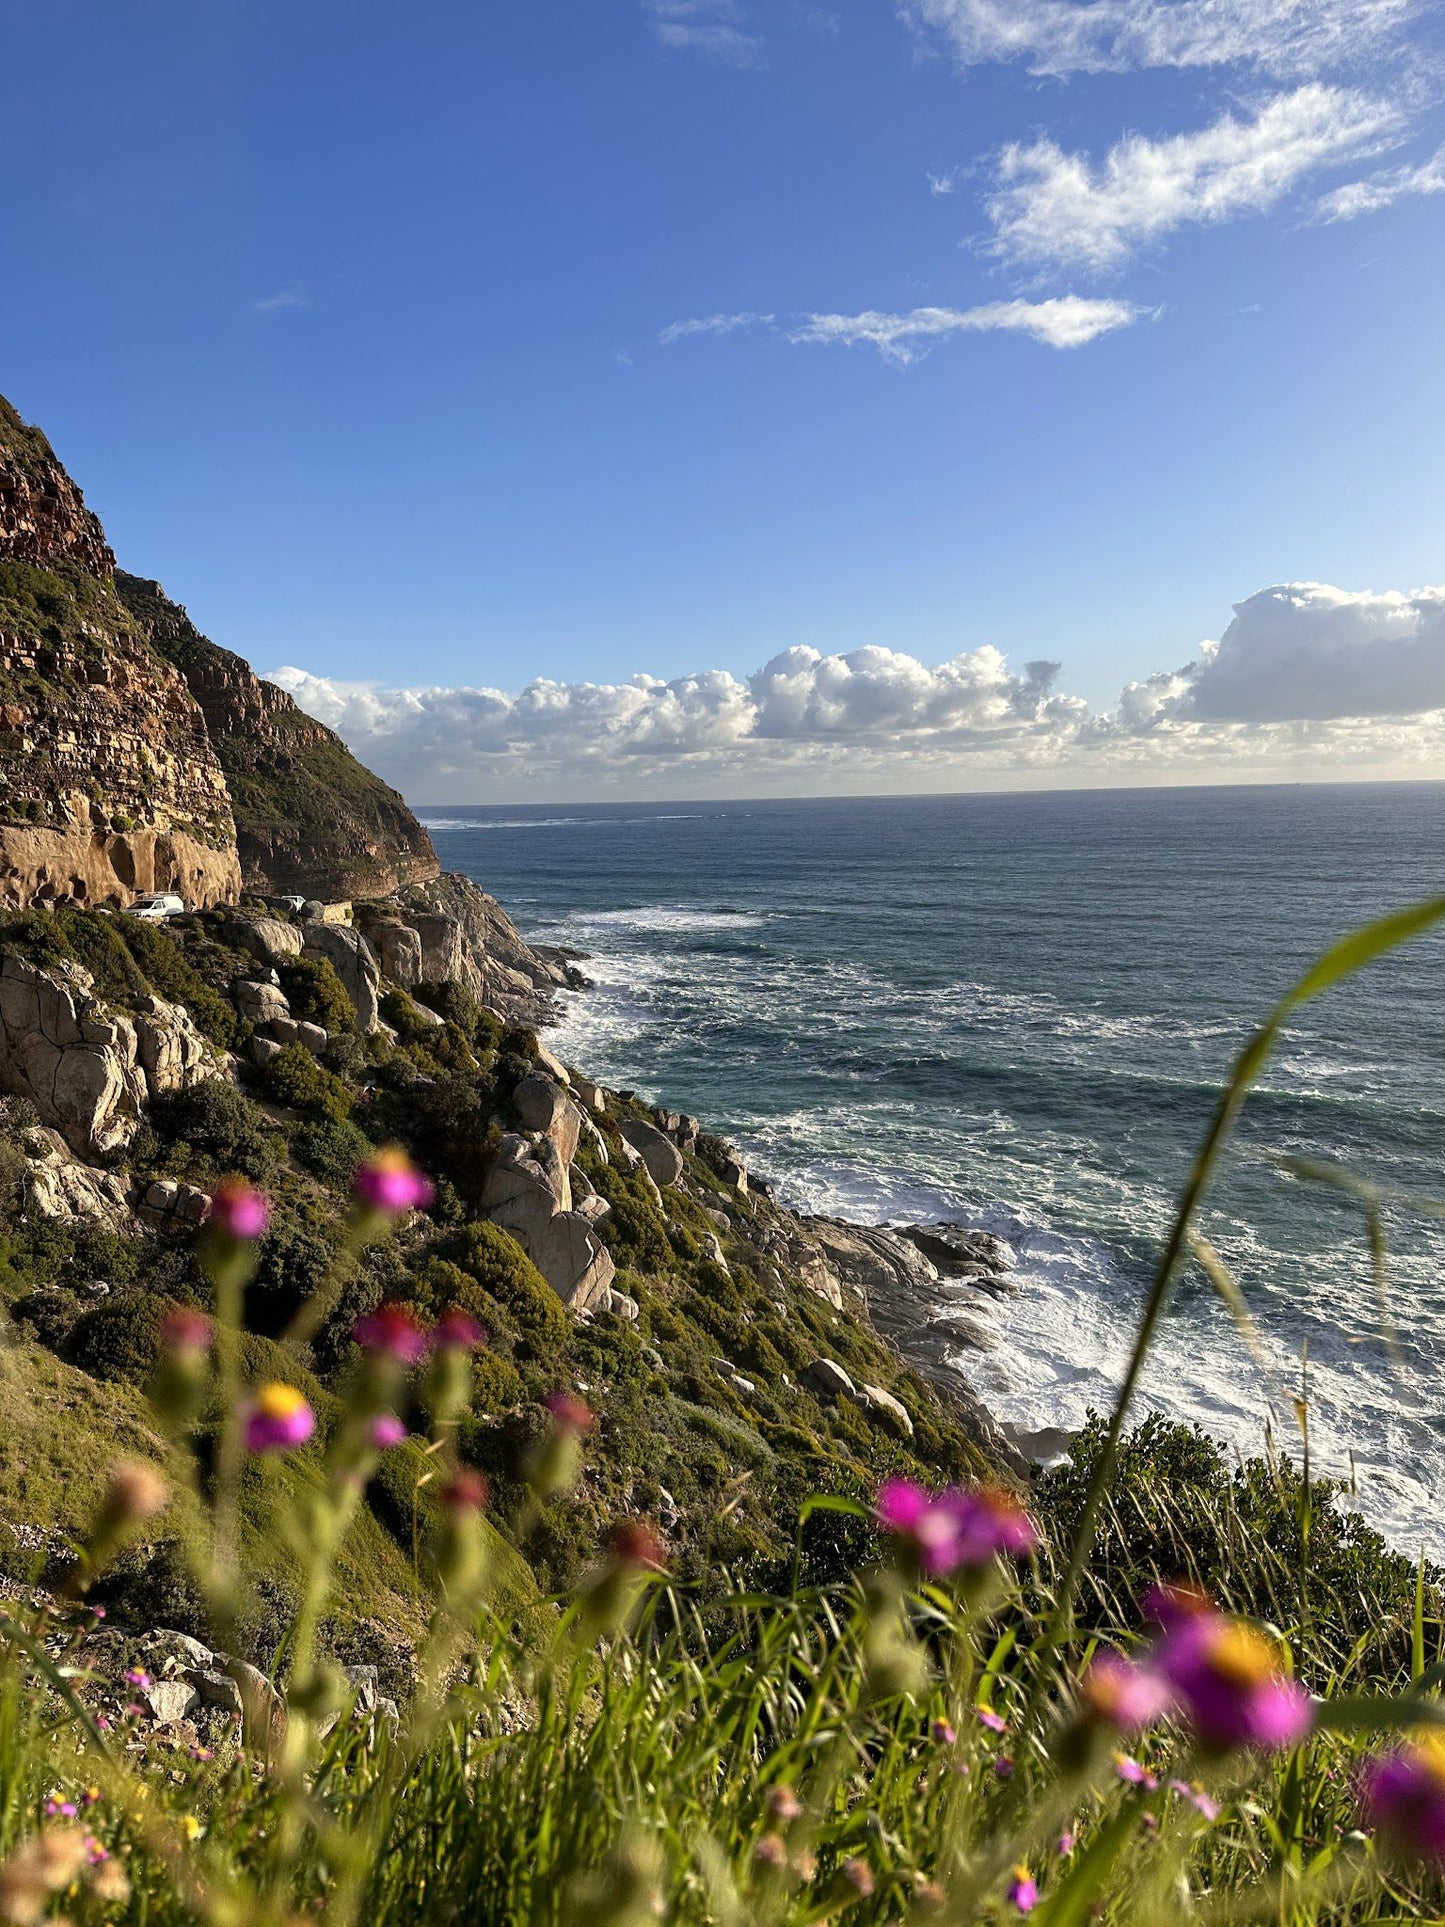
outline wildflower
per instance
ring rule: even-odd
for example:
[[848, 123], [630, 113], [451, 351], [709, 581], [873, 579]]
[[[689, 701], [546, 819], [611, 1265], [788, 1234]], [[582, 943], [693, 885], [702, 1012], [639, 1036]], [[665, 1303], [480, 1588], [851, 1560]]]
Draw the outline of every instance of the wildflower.
[[140, 1691], [148, 1690], [153, 1683], [151, 1676], [144, 1669], [136, 1668], [126, 1669], [123, 1676], [125, 1682]]
[[408, 1436], [407, 1427], [399, 1417], [391, 1413], [385, 1413], [372, 1420], [369, 1433], [371, 1445], [378, 1450], [389, 1449], [403, 1442]]
[[78, 1814], [78, 1806], [74, 1801], [60, 1799], [56, 1796], [51, 1796], [44, 1802], [43, 1811], [48, 1818], [60, 1816], [72, 1818]]
[[437, 1349], [459, 1351], [475, 1350], [486, 1343], [487, 1334], [476, 1320], [459, 1308], [451, 1307], [446, 1310], [437, 1321], [431, 1333], [431, 1344]]
[[389, 1217], [397, 1217], [413, 1209], [424, 1209], [431, 1201], [434, 1194], [430, 1181], [414, 1167], [405, 1152], [398, 1147], [388, 1147], [376, 1152], [359, 1167], [353, 1181], [353, 1197], [366, 1211]]
[[203, 1825], [195, 1815], [189, 1814], [182, 1817], [180, 1822], [181, 1830], [188, 1842], [194, 1842], [201, 1837], [204, 1831]]
[[104, 1508], [106, 1515], [114, 1518], [118, 1525], [138, 1524], [156, 1516], [164, 1510], [169, 1498], [169, 1488], [165, 1479], [153, 1466], [143, 1461], [127, 1460], [112, 1467]]
[[1060, 1858], [1067, 1858], [1074, 1852], [1076, 1844], [1076, 1836], [1074, 1832], [1066, 1829], [1060, 1835], [1056, 1844], [1056, 1852]]
[[1008, 1754], [1000, 1754], [994, 1759], [993, 1768], [996, 1777], [1002, 1780], [1008, 1780], [1012, 1778], [1015, 1770], [1014, 1760]]
[[123, 1868], [117, 1860], [109, 1857], [103, 1863], [93, 1868], [91, 1875], [91, 1885], [95, 1896], [104, 1903], [118, 1906], [124, 1904], [130, 1897], [131, 1883]]
[[777, 1784], [769, 1788], [766, 1798], [767, 1811], [773, 1820], [780, 1823], [787, 1823], [800, 1817], [804, 1809], [801, 1801], [793, 1788], [785, 1784]]
[[250, 1242], [260, 1239], [266, 1232], [269, 1222], [270, 1207], [266, 1195], [240, 1178], [224, 1178], [211, 1195], [206, 1223], [224, 1237], [239, 1242]]
[[592, 1431], [596, 1423], [596, 1414], [584, 1401], [572, 1394], [563, 1392], [553, 1392], [542, 1402], [551, 1415], [556, 1429], [560, 1432], [570, 1432], [580, 1436]]
[[464, 1467], [457, 1470], [441, 1488], [439, 1494], [442, 1504], [454, 1515], [465, 1515], [478, 1512], [486, 1506], [490, 1497], [490, 1489], [486, 1478], [470, 1468]]
[[786, 1846], [781, 1836], [772, 1832], [761, 1835], [754, 1845], [753, 1856], [759, 1865], [772, 1869], [779, 1868], [786, 1864]]
[[1105, 1652], [1095, 1658], [1080, 1682], [1080, 1695], [1088, 1715], [1123, 1732], [1137, 1731], [1156, 1719], [1167, 1707], [1171, 1696], [1168, 1684], [1159, 1673], [1131, 1661], [1116, 1653]]
[[353, 1335], [358, 1345], [367, 1353], [404, 1365], [416, 1363], [427, 1351], [427, 1337], [406, 1306], [396, 1303], [387, 1303], [358, 1319], [353, 1328]]
[[1007, 1722], [988, 1706], [980, 1705], [975, 1708], [975, 1716], [979, 1723], [994, 1734], [1002, 1734], [1007, 1731]]
[[596, 1416], [582, 1400], [569, 1393], [553, 1392], [544, 1402], [551, 1419], [550, 1427], [533, 1449], [528, 1466], [529, 1481], [535, 1494], [543, 1501], [556, 1496], [574, 1486], [581, 1469], [582, 1439], [596, 1424]]
[[619, 1567], [640, 1570], [663, 1571], [666, 1564], [666, 1549], [656, 1533], [645, 1522], [631, 1520], [619, 1522], [608, 1535], [608, 1552], [613, 1563]]
[[1038, 1888], [1026, 1865], [1020, 1864], [1014, 1870], [1007, 1892], [1007, 1899], [1021, 1915], [1032, 1911], [1038, 1902]]
[[203, 1313], [190, 1307], [174, 1306], [162, 1317], [160, 1324], [161, 1341], [168, 1351], [178, 1354], [193, 1354], [201, 1358], [209, 1351], [213, 1336], [212, 1320]]
[[986, 1568], [996, 1556], [1023, 1557], [1033, 1550], [1038, 1538], [1026, 1512], [1010, 1494], [990, 1488], [949, 1488], [935, 1496], [912, 1480], [892, 1479], [881, 1486], [876, 1503], [876, 1519], [925, 1578], [944, 1577], [961, 1570], [976, 1572]]
[[1140, 1762], [1128, 1755], [1119, 1753], [1114, 1756], [1115, 1771], [1119, 1779], [1129, 1784], [1139, 1785], [1151, 1792], [1158, 1788], [1158, 1780]]
[[1207, 1820], [1212, 1821], [1218, 1818], [1219, 1808], [1198, 1782], [1187, 1783], [1179, 1779], [1171, 1779], [1168, 1784], [1170, 1792], [1187, 1801]]
[[258, 1390], [246, 1418], [245, 1427], [246, 1450], [254, 1454], [291, 1449], [305, 1442], [315, 1430], [315, 1417], [303, 1395], [293, 1387], [272, 1381]]
[[842, 1862], [839, 1870], [842, 1877], [859, 1897], [866, 1898], [874, 1893], [874, 1877], [866, 1862], [856, 1857], [850, 1857]]
[[1410, 1745], [1368, 1762], [1362, 1777], [1361, 1800], [1365, 1816], [1388, 1851], [1399, 1857], [1445, 1863], [1445, 1733], [1431, 1728], [1415, 1736]]
[[946, 1894], [938, 1883], [924, 1876], [916, 1876], [913, 1885], [914, 1898], [916, 1906], [928, 1912], [938, 1912], [946, 1903]]
[[930, 1725], [930, 1736], [936, 1744], [951, 1747], [957, 1743], [958, 1735], [956, 1729], [944, 1719], [934, 1719]]
[[1311, 1701], [1302, 1687], [1284, 1674], [1278, 1646], [1262, 1632], [1244, 1622], [1219, 1613], [1196, 1593], [1173, 1590], [1156, 1596], [1152, 1606], [1163, 1630], [1154, 1650], [1153, 1665], [1182, 1702], [1204, 1747], [1221, 1752], [1241, 1745], [1277, 1750], [1297, 1743], [1312, 1724]]
[[42, 1919], [48, 1895], [68, 1888], [86, 1866], [85, 1836], [77, 1826], [49, 1828], [23, 1841], [0, 1866], [0, 1917], [17, 1927], [28, 1927]]

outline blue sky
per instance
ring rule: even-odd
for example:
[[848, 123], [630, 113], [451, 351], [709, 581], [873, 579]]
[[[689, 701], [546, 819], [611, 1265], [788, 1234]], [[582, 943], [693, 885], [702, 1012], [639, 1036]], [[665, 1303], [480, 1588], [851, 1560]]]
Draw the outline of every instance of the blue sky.
[[[1445, 606], [1416, 592], [1445, 579], [1445, 176], [1440, 13], [1402, 0], [825, 0], [583, 0], [383, 7], [366, 0], [52, 0], [0, 13], [10, 281], [0, 312], [0, 390], [48, 430], [132, 569], [158, 575], [208, 632], [291, 682], [414, 794], [672, 793], [682, 788], [961, 787], [1089, 767], [1139, 781], [1199, 770], [1444, 773], [1436, 711], [1445, 704]], [[1308, 685], [1316, 649], [1333, 697], [1257, 710], [1260, 680]], [[1061, 664], [1046, 699], [1025, 662]], [[1220, 657], [1197, 657], [1247, 604]], [[1330, 592], [1254, 601], [1301, 582]]]

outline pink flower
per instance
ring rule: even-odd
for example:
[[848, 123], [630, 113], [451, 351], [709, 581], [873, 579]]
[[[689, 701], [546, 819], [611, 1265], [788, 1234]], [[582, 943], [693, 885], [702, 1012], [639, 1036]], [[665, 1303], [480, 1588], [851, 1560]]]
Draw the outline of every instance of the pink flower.
[[457, 1470], [442, 1487], [438, 1495], [443, 1505], [455, 1515], [475, 1513], [486, 1507], [490, 1497], [490, 1488], [487, 1481], [482, 1475], [466, 1467]]
[[1219, 1808], [1198, 1783], [1186, 1783], [1178, 1779], [1174, 1779], [1169, 1782], [1170, 1791], [1189, 1802], [1207, 1820], [1212, 1822], [1218, 1818]]
[[1061, 1857], [1068, 1857], [1073, 1853], [1076, 1845], [1076, 1834], [1071, 1830], [1066, 1830], [1060, 1834], [1056, 1846], [1056, 1852]]
[[353, 1328], [353, 1337], [363, 1350], [375, 1356], [384, 1357], [403, 1365], [415, 1363], [426, 1353], [428, 1338], [406, 1306], [396, 1303], [387, 1303], [358, 1319]]
[[379, 1416], [372, 1421], [369, 1435], [372, 1446], [379, 1451], [400, 1445], [408, 1436], [407, 1427], [399, 1417], [389, 1412]]
[[877, 1493], [876, 1514], [879, 1526], [896, 1540], [925, 1578], [942, 1577], [961, 1570], [980, 1571], [997, 1556], [1026, 1557], [1038, 1543], [1035, 1529], [1021, 1505], [1008, 1493], [992, 1488], [949, 1488], [935, 1496], [915, 1482], [903, 1478], [886, 1481]]
[[584, 1401], [572, 1394], [558, 1391], [550, 1394], [543, 1401], [558, 1431], [580, 1437], [590, 1432], [596, 1424], [596, 1415]]
[[305, 1442], [315, 1430], [315, 1417], [303, 1395], [291, 1386], [274, 1382], [261, 1386], [245, 1419], [245, 1449], [254, 1454], [290, 1449]]
[[1164, 1628], [1153, 1652], [1153, 1665], [1183, 1705], [1203, 1746], [1219, 1752], [1246, 1745], [1273, 1751], [1295, 1745], [1310, 1728], [1313, 1704], [1302, 1687], [1283, 1673], [1279, 1649], [1266, 1635], [1244, 1622], [1219, 1613], [1192, 1591], [1159, 1595], [1153, 1606]]
[[975, 1716], [979, 1723], [994, 1734], [1003, 1734], [1007, 1729], [1007, 1722], [993, 1710], [980, 1704], [975, 1709]]
[[1122, 1732], [1134, 1732], [1149, 1724], [1167, 1709], [1171, 1696], [1169, 1685], [1160, 1674], [1150, 1668], [1138, 1665], [1116, 1653], [1105, 1651], [1095, 1658], [1081, 1680], [1080, 1691], [1085, 1709], [1090, 1715]]
[[860, 1897], [867, 1898], [874, 1893], [874, 1877], [867, 1863], [857, 1857], [849, 1857], [842, 1862], [839, 1870], [842, 1877], [856, 1892]]
[[1032, 1911], [1038, 1902], [1038, 1888], [1027, 1867], [1021, 1864], [1015, 1868], [1007, 1893], [1007, 1899], [1021, 1915]]
[[1115, 1754], [1115, 1772], [1122, 1781], [1130, 1784], [1141, 1785], [1148, 1791], [1157, 1790], [1158, 1779], [1132, 1757], [1124, 1754]]
[[126, 1669], [122, 1676], [125, 1682], [140, 1690], [147, 1690], [153, 1683], [151, 1676], [143, 1669], [137, 1668]]
[[431, 1202], [434, 1192], [430, 1181], [414, 1167], [406, 1153], [398, 1147], [388, 1147], [376, 1152], [359, 1167], [353, 1181], [353, 1195], [360, 1204], [368, 1210], [395, 1217], [413, 1209], [423, 1209]]
[[202, 1312], [184, 1306], [175, 1306], [164, 1315], [160, 1324], [160, 1334], [163, 1345], [171, 1352], [200, 1358], [210, 1349], [213, 1333], [212, 1320]]
[[1015, 1770], [1015, 1764], [1012, 1758], [1006, 1754], [998, 1754], [993, 1763], [993, 1771], [1000, 1780], [1009, 1780], [1013, 1777]]
[[1415, 1738], [1412, 1744], [1368, 1762], [1361, 1781], [1361, 1802], [1367, 1822], [1374, 1827], [1384, 1848], [1398, 1857], [1445, 1864], [1445, 1734], [1431, 1728]]
[[938, 1744], [951, 1747], [956, 1744], [958, 1736], [955, 1728], [944, 1719], [934, 1719], [930, 1725], [930, 1737]]
[[607, 1546], [612, 1563], [618, 1567], [662, 1572], [666, 1566], [666, 1549], [656, 1533], [643, 1521], [629, 1520], [618, 1523], [608, 1535]]
[[777, 1822], [786, 1823], [799, 1818], [804, 1811], [802, 1802], [793, 1788], [785, 1784], [777, 1784], [769, 1789], [766, 1798], [766, 1804], [769, 1815]]
[[206, 1222], [221, 1235], [237, 1241], [254, 1241], [264, 1236], [269, 1222], [270, 1208], [266, 1195], [239, 1178], [225, 1178], [216, 1188], [211, 1196]]
[[431, 1333], [431, 1343], [437, 1350], [473, 1351], [486, 1343], [486, 1333], [477, 1321], [456, 1306], [446, 1309], [437, 1321]]

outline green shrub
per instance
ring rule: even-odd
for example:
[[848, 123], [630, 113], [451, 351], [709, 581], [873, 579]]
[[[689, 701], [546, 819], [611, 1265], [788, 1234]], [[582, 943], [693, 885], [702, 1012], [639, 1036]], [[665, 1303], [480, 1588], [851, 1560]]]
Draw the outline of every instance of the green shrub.
[[227, 1079], [213, 1078], [157, 1098], [152, 1105], [150, 1124], [162, 1146], [181, 1140], [219, 1172], [236, 1172], [257, 1181], [266, 1178], [276, 1163], [277, 1146], [258, 1107]]
[[246, 1317], [249, 1328], [266, 1336], [278, 1336], [325, 1279], [334, 1259], [333, 1246], [320, 1231], [285, 1219], [270, 1230], [261, 1244], [256, 1269], [246, 1293]]
[[368, 1139], [355, 1125], [347, 1121], [322, 1118], [301, 1124], [292, 1135], [291, 1147], [297, 1161], [321, 1181], [335, 1187], [348, 1186], [356, 1170], [371, 1148]]
[[302, 1045], [285, 1044], [260, 1074], [263, 1093], [275, 1104], [304, 1114], [338, 1123], [348, 1120], [353, 1106], [352, 1096], [340, 1079], [315, 1060]]
[[71, 1362], [98, 1379], [144, 1385], [154, 1368], [159, 1342], [160, 1321], [167, 1308], [164, 1301], [149, 1291], [131, 1291], [101, 1302], [79, 1318], [66, 1339], [66, 1354]]
[[522, 1350], [535, 1355], [553, 1353], [565, 1343], [570, 1326], [563, 1304], [513, 1237], [491, 1223], [474, 1223], [447, 1237], [441, 1253], [477, 1282], [513, 1318]]
[[354, 1027], [354, 1009], [340, 979], [329, 960], [297, 957], [279, 967], [281, 985], [296, 1020], [318, 1024], [329, 1031], [348, 1029]]
[[513, 1363], [488, 1348], [475, 1354], [472, 1362], [473, 1376], [472, 1404], [476, 1411], [496, 1412], [516, 1404], [524, 1394], [522, 1380]]

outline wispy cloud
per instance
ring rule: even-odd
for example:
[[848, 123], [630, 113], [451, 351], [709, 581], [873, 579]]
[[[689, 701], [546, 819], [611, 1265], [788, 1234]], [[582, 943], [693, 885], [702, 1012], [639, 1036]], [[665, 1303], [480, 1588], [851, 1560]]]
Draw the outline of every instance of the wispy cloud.
[[1052, 76], [1156, 68], [1192, 69], [1238, 65], [1278, 73], [1308, 74], [1349, 68], [1391, 46], [1422, 7], [1417, 0], [898, 0], [899, 12], [916, 30], [946, 45], [963, 65], [1023, 61], [1035, 74]]
[[789, 332], [787, 339], [794, 344], [870, 345], [895, 364], [910, 365], [940, 340], [951, 335], [1000, 331], [1022, 333], [1056, 349], [1077, 348], [1140, 318], [1147, 311], [1127, 301], [1086, 298], [1072, 295], [1037, 301], [1019, 299], [990, 303], [963, 310], [929, 306], [901, 313], [870, 311], [853, 315], [815, 313]]
[[1445, 145], [1420, 165], [1399, 167], [1377, 173], [1366, 179], [1344, 185], [1323, 196], [1316, 204], [1316, 217], [1328, 223], [1350, 220], [1385, 209], [1402, 198], [1445, 193]]
[[1404, 117], [1396, 104], [1355, 89], [1312, 83], [1266, 100], [1244, 119], [1228, 112], [1203, 129], [1152, 140], [1136, 134], [1121, 139], [1099, 163], [1048, 138], [1005, 146], [997, 160], [994, 187], [984, 202], [993, 231], [984, 250], [1015, 266], [1109, 271], [1123, 265], [1138, 248], [1190, 223], [1217, 224], [1272, 209], [1312, 174], [1380, 152], [1400, 138]]
[[927, 176], [930, 192], [935, 198], [950, 196], [955, 193], [962, 170], [958, 168], [952, 168], [940, 173], [928, 172]]
[[255, 300], [250, 304], [251, 312], [262, 315], [267, 315], [290, 309], [309, 306], [308, 300], [296, 288], [288, 288], [277, 292], [267, 297]]
[[752, 327], [772, 325], [775, 318], [772, 313], [744, 312], [720, 313], [709, 316], [676, 321], [661, 330], [658, 339], [662, 345], [667, 346], [686, 338], [702, 335], [724, 335]]
[[668, 49], [693, 52], [738, 68], [760, 67], [766, 61], [763, 39], [745, 30], [742, 11], [735, 0], [644, 0], [644, 6], [658, 42]]

